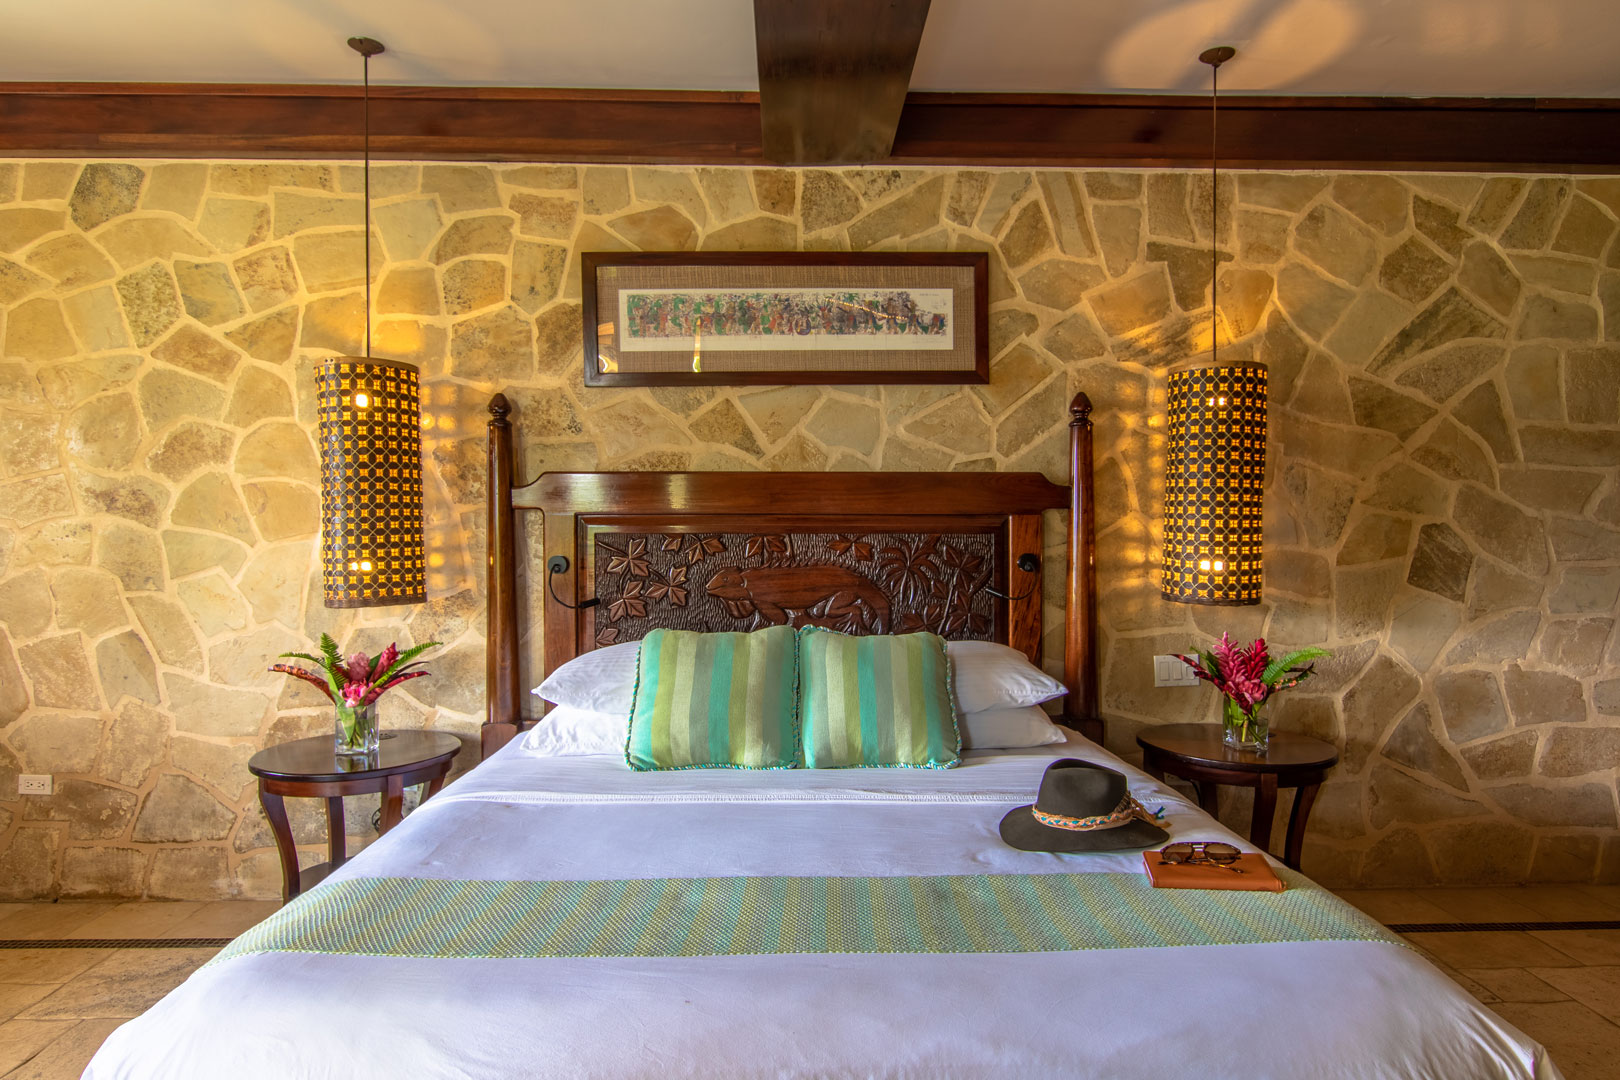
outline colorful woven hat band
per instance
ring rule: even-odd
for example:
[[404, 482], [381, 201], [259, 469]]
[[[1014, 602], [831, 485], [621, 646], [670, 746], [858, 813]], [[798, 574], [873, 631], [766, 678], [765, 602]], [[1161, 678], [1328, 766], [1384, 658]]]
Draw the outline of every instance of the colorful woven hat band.
[[1155, 825], [1164, 812], [1162, 808], [1156, 812], [1150, 812], [1131, 795], [1127, 793], [1118, 805], [1107, 814], [1084, 817], [1071, 817], [1044, 812], [1035, 807], [1031, 807], [1032, 816], [1043, 825], [1064, 830], [1081, 832], [1115, 828], [1136, 819]]

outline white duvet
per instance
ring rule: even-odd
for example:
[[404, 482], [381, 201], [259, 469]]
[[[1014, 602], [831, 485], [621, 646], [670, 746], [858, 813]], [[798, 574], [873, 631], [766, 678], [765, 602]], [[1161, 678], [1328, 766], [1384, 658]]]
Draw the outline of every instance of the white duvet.
[[[1413, 951], [1383, 943], [1324, 942], [985, 955], [786, 955], [673, 958], [447, 960], [296, 954], [249, 955], [201, 970], [150, 1010], [113, 1033], [90, 1064], [87, 1078], [227, 1078], [778, 1077], [1417, 1078], [1450, 1080], [1560, 1076], [1543, 1049], [1479, 1004]], [[760, 875], [816, 876], [1141, 871], [1140, 853], [1062, 856], [1015, 851], [1001, 843], [996, 826], [1007, 808], [1031, 801], [1047, 760], [1083, 756], [1128, 770], [1133, 793], [1152, 809], [1163, 805], [1174, 838], [1240, 841], [1178, 795], [1087, 742], [1025, 750], [968, 753], [957, 770], [632, 773], [610, 757], [535, 757], [516, 741], [431, 801], [333, 875], [525, 880]]]

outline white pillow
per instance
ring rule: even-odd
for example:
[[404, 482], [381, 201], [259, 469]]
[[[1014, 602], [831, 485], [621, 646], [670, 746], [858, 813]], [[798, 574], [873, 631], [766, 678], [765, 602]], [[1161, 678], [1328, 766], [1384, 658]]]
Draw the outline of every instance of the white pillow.
[[960, 713], [958, 719], [963, 749], [1017, 748], [1039, 746], [1064, 741], [1067, 736], [1039, 706], [1021, 706], [1010, 708], [1000, 708], [971, 713]]
[[523, 736], [522, 748], [541, 756], [616, 755], [623, 758], [628, 733], [629, 714], [612, 715], [560, 704], [552, 710]]
[[589, 651], [565, 663], [547, 677], [533, 692], [547, 701], [560, 705], [627, 718], [632, 710], [640, 641], [631, 641]]
[[[946, 650], [951, 662], [958, 713], [966, 714], [1036, 705], [1066, 694], [1065, 686], [1030, 663], [1021, 652], [992, 641], [948, 641]], [[640, 642], [632, 641], [588, 651], [554, 670], [534, 693], [553, 704], [626, 719], [632, 710]]]
[[973, 713], [993, 709], [1035, 705], [1064, 695], [1068, 692], [1062, 684], [1033, 665], [1021, 652], [999, 643], [979, 641], [953, 641], [947, 643], [947, 653], [952, 665], [959, 713]]

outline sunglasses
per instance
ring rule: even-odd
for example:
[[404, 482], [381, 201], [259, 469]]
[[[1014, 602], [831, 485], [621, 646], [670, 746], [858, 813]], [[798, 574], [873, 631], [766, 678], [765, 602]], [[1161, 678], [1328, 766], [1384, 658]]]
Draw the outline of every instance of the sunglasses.
[[1239, 860], [1241, 852], [1236, 846], [1223, 842], [1177, 842], [1167, 846], [1159, 851], [1162, 864], [1173, 864], [1208, 865], [1238, 873], [1244, 873], [1243, 869], [1234, 865]]

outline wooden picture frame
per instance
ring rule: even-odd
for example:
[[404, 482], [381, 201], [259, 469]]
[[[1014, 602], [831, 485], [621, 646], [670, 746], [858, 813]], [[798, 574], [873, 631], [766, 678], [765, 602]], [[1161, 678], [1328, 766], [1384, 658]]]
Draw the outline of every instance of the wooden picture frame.
[[609, 253], [587, 252], [582, 257], [585, 386], [988, 383], [989, 377], [988, 314], [988, 256], [984, 253], [707, 252]]

